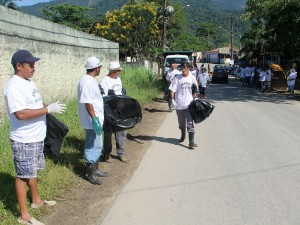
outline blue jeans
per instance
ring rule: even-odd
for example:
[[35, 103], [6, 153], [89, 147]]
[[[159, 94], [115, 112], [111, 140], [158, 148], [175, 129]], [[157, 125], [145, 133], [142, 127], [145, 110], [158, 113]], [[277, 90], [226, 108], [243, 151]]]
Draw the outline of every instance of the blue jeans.
[[92, 129], [85, 129], [85, 133], [86, 135], [85, 139], [84, 152], [84, 159], [86, 163], [95, 163], [99, 158], [101, 154], [102, 150], [102, 135], [97, 136], [94, 130]]

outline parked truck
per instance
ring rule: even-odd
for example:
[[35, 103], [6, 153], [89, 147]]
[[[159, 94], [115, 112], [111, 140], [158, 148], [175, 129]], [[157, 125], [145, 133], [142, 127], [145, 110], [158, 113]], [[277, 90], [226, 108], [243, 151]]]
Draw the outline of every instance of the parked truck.
[[181, 69], [180, 66], [183, 62], [187, 62], [191, 63], [192, 61], [192, 51], [165, 51], [164, 54], [163, 72], [163, 77], [165, 80], [165, 76], [169, 69], [172, 62], [176, 62], [177, 66], [178, 71], [179, 70]]

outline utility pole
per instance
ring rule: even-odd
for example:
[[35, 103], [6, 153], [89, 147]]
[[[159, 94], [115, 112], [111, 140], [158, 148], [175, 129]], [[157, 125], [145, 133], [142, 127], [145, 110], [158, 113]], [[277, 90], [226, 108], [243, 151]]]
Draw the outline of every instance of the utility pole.
[[166, 49], [166, 10], [167, 4], [166, 0], [164, 0], [163, 11], [163, 51], [167, 50]]
[[231, 60], [233, 60], [233, 18], [231, 15], [230, 19], [231, 27], [231, 51], [230, 52], [231, 56]]

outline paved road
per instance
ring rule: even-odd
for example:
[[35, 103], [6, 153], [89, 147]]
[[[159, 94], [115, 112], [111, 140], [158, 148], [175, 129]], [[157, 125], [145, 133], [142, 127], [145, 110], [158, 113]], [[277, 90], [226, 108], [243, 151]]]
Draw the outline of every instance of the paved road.
[[177, 143], [177, 139], [180, 135], [177, 125], [176, 113], [170, 113], [153, 138], [153, 142], [142, 160], [139, 167], [118, 197], [101, 225], [296, 225], [300, 224], [300, 104], [292, 100], [273, 94], [260, 94], [257, 90], [240, 86], [238, 81], [230, 80], [228, 85], [224, 84], [211, 84], [208, 94], [209, 99], [216, 107], [210, 118], [197, 126], [196, 133], [196, 139], [199, 147], [193, 151], [186, 148], [187, 140], [182, 145]]

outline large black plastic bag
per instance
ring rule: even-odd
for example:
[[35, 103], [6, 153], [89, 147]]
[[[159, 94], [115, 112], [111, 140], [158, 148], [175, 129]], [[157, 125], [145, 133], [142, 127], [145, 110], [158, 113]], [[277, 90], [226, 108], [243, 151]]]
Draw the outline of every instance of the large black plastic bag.
[[142, 118], [142, 112], [141, 107], [137, 100], [128, 96], [120, 95], [111, 95], [106, 98], [104, 105], [104, 117], [105, 123], [109, 123], [108, 124], [114, 132], [122, 131], [125, 130], [133, 128], [136, 124], [140, 122]]
[[215, 107], [215, 106], [204, 100], [200, 99], [195, 99], [190, 103], [189, 107], [188, 107], [194, 122], [197, 124], [203, 121], [210, 116]]
[[46, 137], [44, 141], [44, 152], [50, 152], [55, 155], [59, 155], [60, 154], [60, 150], [63, 142], [64, 137], [66, 136], [69, 130], [67, 126], [66, 125], [51, 114], [46, 114], [46, 118], [47, 130]]

